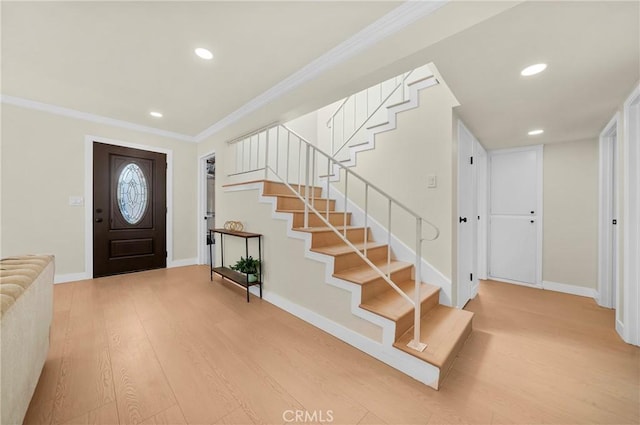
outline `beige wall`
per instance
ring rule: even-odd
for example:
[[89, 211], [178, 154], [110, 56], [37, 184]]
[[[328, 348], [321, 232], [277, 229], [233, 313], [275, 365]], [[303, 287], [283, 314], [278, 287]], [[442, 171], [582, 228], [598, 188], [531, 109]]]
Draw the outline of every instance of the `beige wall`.
[[543, 280], [597, 289], [598, 248], [598, 139], [544, 145], [544, 171], [543, 200], [544, 206], [543, 255]]
[[317, 110], [310, 113], [295, 119], [284, 124], [290, 129], [304, 138], [312, 144], [317, 145], [318, 137], [318, 127]]
[[[381, 343], [381, 328], [352, 314], [350, 305], [351, 293], [345, 290], [327, 284], [325, 280], [325, 264], [305, 257], [304, 241], [287, 237], [287, 221], [272, 218], [272, 204], [258, 203], [258, 190], [249, 190], [228, 192], [224, 190], [218, 191], [216, 220], [221, 224], [228, 220], [240, 220], [248, 231], [263, 234], [263, 256], [264, 290], [275, 294]], [[241, 256], [245, 256], [244, 240], [225, 236], [224, 246], [225, 266], [233, 265]], [[257, 247], [254, 241], [250, 247], [250, 256], [257, 257]], [[216, 249], [216, 258], [220, 259], [220, 244], [217, 238]]]
[[196, 258], [196, 194], [197, 188], [196, 169], [196, 144], [173, 140], [162, 137], [3, 104], [2, 108], [1, 151], [2, 226], [1, 255], [5, 256], [24, 253], [52, 253], [56, 255], [56, 274], [81, 273], [85, 271], [85, 208], [67, 205], [69, 196], [84, 196], [85, 172], [85, 136], [90, 135], [143, 145], [173, 150], [174, 171], [173, 180], [173, 260]]

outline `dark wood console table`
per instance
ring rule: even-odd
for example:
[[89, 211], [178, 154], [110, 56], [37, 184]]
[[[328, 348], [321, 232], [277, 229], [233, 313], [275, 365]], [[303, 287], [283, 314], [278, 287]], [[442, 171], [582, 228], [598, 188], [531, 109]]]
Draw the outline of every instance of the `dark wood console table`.
[[249, 258], [249, 239], [258, 238], [258, 259], [261, 264], [261, 234], [228, 230], [220, 228], [209, 230], [209, 235], [212, 239], [214, 233], [220, 233], [221, 263], [221, 267], [215, 267], [211, 263], [211, 268], [210, 279], [213, 280], [213, 273], [220, 275], [223, 279], [225, 278], [237, 284], [246, 288], [246, 292], [247, 302], [249, 302], [249, 287], [259, 284], [260, 298], [262, 298], [262, 267], [260, 267], [256, 282], [249, 282], [249, 274], [236, 271], [224, 266], [224, 236], [226, 235], [245, 239], [245, 258]]

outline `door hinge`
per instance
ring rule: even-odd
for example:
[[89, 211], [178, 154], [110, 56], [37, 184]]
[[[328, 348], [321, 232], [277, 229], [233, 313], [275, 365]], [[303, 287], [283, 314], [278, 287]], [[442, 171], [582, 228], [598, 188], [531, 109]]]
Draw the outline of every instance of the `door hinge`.
[[617, 225], [617, 219], [613, 219], [612, 222], [613, 225]]
[[168, 258], [168, 251], [165, 251], [165, 258]]
[[473, 156], [471, 156], [470, 159], [470, 164], [473, 165]]
[[470, 273], [470, 281], [473, 281], [473, 275], [474, 274]]

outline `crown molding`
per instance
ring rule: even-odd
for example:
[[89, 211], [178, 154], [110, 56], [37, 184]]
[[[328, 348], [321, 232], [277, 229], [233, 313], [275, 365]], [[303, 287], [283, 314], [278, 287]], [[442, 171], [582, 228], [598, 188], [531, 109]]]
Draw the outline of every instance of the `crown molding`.
[[450, 0], [436, 0], [434, 1], [407, 1], [372, 23], [351, 37], [317, 58], [289, 76], [195, 136], [195, 141], [200, 142], [252, 112], [271, 102], [304, 83], [313, 79], [329, 69], [347, 60], [420, 19], [431, 14], [446, 4]]
[[192, 142], [196, 141], [192, 136], [160, 129], [102, 116], [63, 107], [56, 105], [45, 103], [35, 101], [18, 97], [0, 94], [0, 102], [4, 104], [12, 105], [34, 110], [36, 110], [77, 119], [111, 126], [164, 137], [181, 141]]
[[197, 143], [202, 141], [251, 113], [273, 101], [299, 86], [317, 77], [328, 70], [347, 60], [420, 19], [431, 14], [451, 0], [434, 0], [432, 1], [407, 1], [402, 4], [300, 69], [195, 136], [178, 133], [85, 112], [75, 110], [56, 105], [44, 103], [18, 97], [0, 94], [0, 103], [7, 104], [106, 125], [164, 137], [176, 140]]

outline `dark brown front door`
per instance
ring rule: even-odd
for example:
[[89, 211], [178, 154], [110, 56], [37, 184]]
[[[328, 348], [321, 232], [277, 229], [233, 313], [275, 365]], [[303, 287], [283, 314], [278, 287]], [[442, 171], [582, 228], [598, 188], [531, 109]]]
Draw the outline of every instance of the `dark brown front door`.
[[164, 154], [93, 142], [93, 261], [94, 277], [166, 267], [166, 155]]

